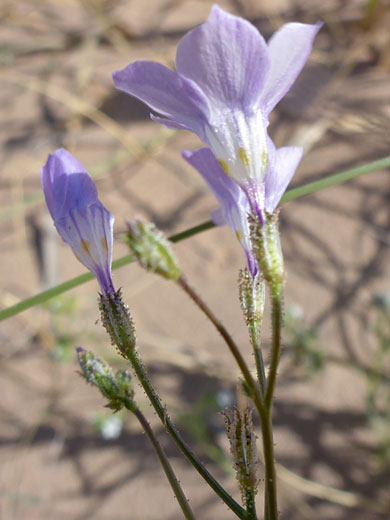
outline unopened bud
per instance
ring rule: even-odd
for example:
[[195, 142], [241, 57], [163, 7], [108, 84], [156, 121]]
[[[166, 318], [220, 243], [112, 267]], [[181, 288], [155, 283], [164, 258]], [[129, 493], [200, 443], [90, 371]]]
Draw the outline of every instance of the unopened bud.
[[223, 412], [227, 433], [234, 462], [234, 467], [241, 491], [243, 503], [245, 504], [248, 491], [252, 491], [256, 495], [259, 480], [258, 475], [258, 464], [259, 466], [256, 444], [256, 434], [255, 436], [252, 420], [252, 410], [248, 408], [240, 410], [236, 407], [229, 413]]
[[278, 227], [278, 211], [271, 214], [266, 213], [264, 224], [260, 225], [257, 217], [249, 216], [250, 230], [253, 252], [264, 278], [269, 285], [272, 292], [279, 292], [284, 283], [284, 269], [283, 258]]
[[132, 399], [134, 396], [134, 391], [132, 385], [132, 378], [130, 374], [125, 370], [118, 370], [115, 375], [115, 380], [121, 392], [122, 393], [126, 394], [128, 396]]
[[132, 387], [130, 375], [123, 371], [119, 371], [114, 375], [112, 368], [102, 359], [91, 352], [78, 347], [77, 353], [82, 375], [89, 383], [97, 387], [101, 393], [109, 402], [108, 407], [118, 412], [124, 405], [124, 399], [130, 403], [134, 394]]
[[127, 306], [123, 302], [120, 289], [116, 292], [102, 295], [99, 298], [99, 308], [100, 310], [102, 323], [109, 335], [111, 340], [111, 343], [116, 346], [123, 357], [127, 358], [128, 352], [135, 348], [136, 340], [136, 335], [134, 325]]
[[170, 242], [154, 224], [138, 220], [135, 222], [128, 222], [128, 231], [125, 235], [125, 240], [141, 265], [147, 270], [154, 272], [168, 279], [176, 281], [180, 278], [181, 270], [178, 261], [174, 253]]
[[260, 324], [263, 318], [265, 303], [265, 284], [262, 275], [258, 273], [254, 279], [246, 267], [245, 269], [240, 270], [239, 275], [239, 294], [241, 306], [248, 327], [254, 324]]

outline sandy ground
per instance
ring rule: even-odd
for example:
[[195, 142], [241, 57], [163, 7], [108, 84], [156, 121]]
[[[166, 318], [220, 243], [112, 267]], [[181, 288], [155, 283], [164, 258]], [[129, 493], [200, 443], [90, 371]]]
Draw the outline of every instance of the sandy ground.
[[[119, 238], [127, 219], [145, 216], [170, 234], [205, 221], [216, 204], [198, 175], [180, 158], [180, 150], [200, 146], [196, 136], [164, 130], [149, 119], [149, 112], [142, 104], [113, 90], [110, 73], [137, 59], [152, 59], [172, 65], [177, 42], [186, 30], [207, 18], [211, 1], [52, 1], [4, 0], [0, 7], [0, 108], [0, 176], [1, 308], [7, 307], [48, 287], [85, 271], [55, 235], [40, 193], [39, 170], [49, 153], [59, 146], [68, 147], [95, 177], [104, 204], [116, 215], [115, 259], [127, 253]], [[286, 331], [274, 412], [276, 457], [287, 470], [279, 471], [281, 520], [372, 520], [387, 517], [389, 466], [379, 452], [388, 433], [382, 423], [390, 366], [380, 356], [377, 326], [381, 312], [372, 300], [389, 290], [385, 261], [388, 257], [389, 177], [383, 170], [284, 205], [280, 217], [287, 274], [286, 309], [296, 318]], [[78, 377], [73, 345], [80, 345], [98, 352], [114, 364], [120, 363], [97, 322], [96, 283], [91, 281], [44, 307], [35, 307], [1, 324], [0, 481], [0, 519], [5, 520], [175, 520], [182, 517], [150, 445], [132, 416], [123, 416], [123, 430], [118, 438], [105, 441], [93, 426], [96, 418], [109, 416], [100, 397]], [[230, 11], [249, 18], [267, 37], [285, 21], [325, 21], [309, 63], [293, 90], [274, 112], [270, 131], [277, 145], [296, 144], [305, 146], [306, 154], [293, 181], [293, 186], [387, 155], [389, 128], [388, 54], [385, 50], [388, 2], [380, 3], [370, 15], [363, 1], [296, 2], [287, 0], [257, 2], [243, 0], [219, 3]], [[239, 491], [229, 469], [229, 453], [219, 409], [222, 397], [234, 399], [238, 372], [222, 340], [178, 287], [130, 265], [115, 272], [114, 282], [121, 287], [136, 322], [140, 351], [162, 396], [185, 437], [223, 485], [239, 500]], [[252, 356], [237, 297], [237, 271], [245, 264], [242, 252], [228, 230], [218, 227], [175, 246], [186, 276], [228, 327], [249, 361]], [[234, 517], [185, 461], [165, 433], [137, 387], [138, 401], [167, 451], [199, 520], [223, 520]], [[298, 354], [305, 346], [325, 353], [324, 366], [316, 373], [308, 369], [308, 354]], [[374, 418], [367, 398], [375, 383]], [[265, 350], [269, 340], [269, 321], [264, 326]], [[198, 423], [206, 424], [199, 434]]]

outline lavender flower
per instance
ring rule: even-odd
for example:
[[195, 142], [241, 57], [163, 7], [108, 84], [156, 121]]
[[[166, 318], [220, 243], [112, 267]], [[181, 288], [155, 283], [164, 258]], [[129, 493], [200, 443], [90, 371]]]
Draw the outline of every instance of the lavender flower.
[[[217, 6], [213, 6], [209, 20], [187, 33], [179, 43], [176, 58], [176, 72], [154, 62], [138, 61], [112, 75], [117, 88], [147, 103], [151, 108], [165, 117], [151, 117], [170, 128], [186, 129], [194, 132], [210, 147], [223, 169], [246, 192], [252, 211], [256, 211], [262, 223], [265, 203], [265, 178], [275, 170], [275, 149], [267, 135], [268, 117], [270, 112], [292, 86], [309, 56], [315, 36], [322, 24], [311, 25], [296, 23], [286, 24], [272, 36], [267, 44], [262, 36], [249, 22], [227, 13]], [[274, 182], [268, 181], [268, 186], [276, 185], [275, 199], [279, 197], [280, 186], [287, 186], [291, 176], [291, 168], [278, 171], [278, 179]], [[290, 162], [295, 162], [299, 151], [284, 153], [294, 155]], [[268, 192], [268, 199], [272, 198]]]
[[114, 217], [104, 207], [98, 199], [96, 186], [82, 165], [65, 149], [58, 149], [55, 153], [50, 155], [45, 165], [41, 171], [41, 181], [48, 209], [53, 219], [55, 227], [64, 241], [69, 244], [76, 256], [96, 277], [104, 295], [115, 293], [111, 276], [111, 270]]

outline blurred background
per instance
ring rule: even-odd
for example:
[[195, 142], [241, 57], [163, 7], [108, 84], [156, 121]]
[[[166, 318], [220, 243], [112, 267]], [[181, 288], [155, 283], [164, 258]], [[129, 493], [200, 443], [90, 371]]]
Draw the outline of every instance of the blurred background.
[[[40, 190], [39, 171], [50, 152], [63, 145], [83, 163], [97, 182], [101, 200], [116, 217], [114, 259], [128, 253], [120, 238], [126, 220], [141, 216], [153, 221], [169, 235], [207, 220], [216, 203], [198, 175], [181, 159], [180, 150], [199, 148], [199, 140], [190, 133], [169, 131], [151, 121], [145, 105], [114, 90], [110, 74], [137, 59], [152, 59], [173, 67], [176, 44], [186, 31], [207, 18], [213, 2], [206, 0], [2, 0], [0, 4], [0, 201], [0, 309], [86, 271], [56, 235]], [[276, 457], [283, 466], [279, 471], [281, 520], [372, 520], [388, 517], [390, 509], [390, 388], [389, 316], [390, 293], [388, 273], [389, 176], [383, 170], [283, 205], [281, 227], [287, 274], [284, 344], [274, 410]], [[112, 417], [95, 390], [84, 383], [77, 373], [74, 345], [93, 350], [116, 366], [122, 366], [97, 320], [97, 283], [93, 281], [0, 323], [0, 516], [2, 520], [177, 520], [181, 514], [156, 458], [135, 419], [122, 413]], [[307, 151], [292, 183], [293, 187], [386, 155], [389, 147], [390, 94], [389, 79], [389, 0], [221, 0], [218, 5], [251, 21], [267, 38], [286, 21], [325, 22], [307, 65], [293, 89], [272, 114], [270, 133], [277, 145], [303, 145]], [[237, 369], [218, 334], [179, 289], [132, 264], [115, 272], [114, 283], [122, 288], [137, 326], [140, 351], [165, 402], [184, 435], [215, 476], [239, 499], [220, 411], [235, 402]], [[233, 334], [249, 362], [252, 358], [237, 295], [237, 274], [245, 259], [230, 230], [218, 227], [175, 246], [185, 274]], [[180, 455], [155, 418], [143, 394], [137, 389], [138, 401], [165, 447], [199, 520], [223, 520], [234, 517]], [[267, 353], [270, 326], [264, 323], [264, 345]]]

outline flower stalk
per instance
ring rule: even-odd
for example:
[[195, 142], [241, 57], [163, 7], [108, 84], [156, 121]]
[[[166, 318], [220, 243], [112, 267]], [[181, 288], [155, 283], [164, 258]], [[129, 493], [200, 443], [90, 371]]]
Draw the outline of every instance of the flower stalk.
[[268, 376], [267, 387], [265, 395], [265, 404], [267, 408], [271, 408], [275, 386], [281, 347], [281, 332], [283, 321], [283, 298], [281, 288], [278, 289], [271, 292], [272, 318], [272, 349], [270, 367]]
[[186, 520], [195, 520], [195, 519], [188, 502], [163, 449], [156, 437], [148, 422], [134, 401], [134, 393], [131, 376], [126, 371], [120, 370], [115, 374], [110, 366], [102, 359], [93, 353], [78, 347], [76, 350], [81, 370], [82, 377], [90, 384], [98, 388], [101, 393], [108, 401], [107, 407], [116, 412], [120, 410], [124, 407], [136, 416], [142, 427], [149, 439], [160, 461], [164, 471], [181, 508], [184, 516]]
[[158, 457], [172, 489], [177, 499], [186, 520], [195, 520], [195, 519], [186, 497], [175, 474], [163, 448], [156, 437], [149, 423], [139, 408], [133, 402], [128, 399], [124, 400], [125, 407], [135, 415], [140, 423], [145, 433], [149, 439]]
[[152, 405], [165, 428], [187, 459], [215, 492], [238, 517], [243, 520], [247, 519], [246, 511], [234, 500], [214, 478], [200, 462], [190, 449], [178, 431], [168, 415], [165, 407], [163, 406], [159, 397], [156, 393], [150, 381], [146, 371], [138, 355], [137, 351], [134, 349], [128, 352], [127, 357], [131, 364], [136, 375]]
[[224, 339], [235, 359], [243, 375], [245, 381], [248, 394], [253, 400], [260, 418], [263, 451], [264, 457], [266, 488], [266, 500], [268, 515], [269, 520], [278, 520], [276, 478], [271, 413], [271, 406], [266, 406], [262, 393], [261, 388], [254, 380], [245, 361], [242, 356], [238, 347], [225, 328], [219, 321], [205, 303], [189, 285], [182, 275], [178, 281], [179, 284], [213, 324], [220, 333]]

